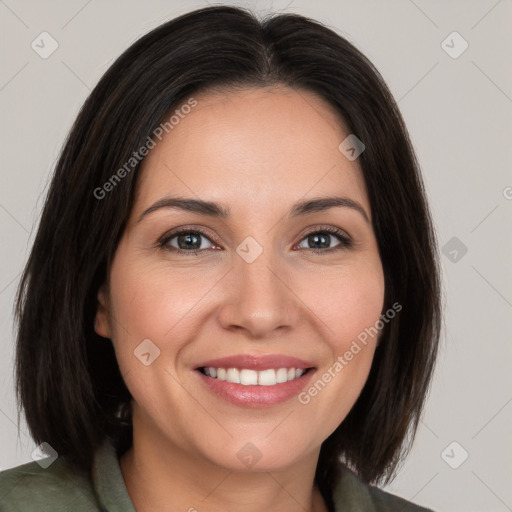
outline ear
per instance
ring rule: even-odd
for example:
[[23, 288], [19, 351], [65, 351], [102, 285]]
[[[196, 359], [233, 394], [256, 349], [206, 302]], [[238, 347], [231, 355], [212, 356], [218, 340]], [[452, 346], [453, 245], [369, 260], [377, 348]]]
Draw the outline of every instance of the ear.
[[97, 308], [95, 317], [94, 328], [95, 332], [99, 335], [106, 338], [111, 338], [110, 318], [107, 301], [107, 295], [105, 289], [105, 285], [102, 285], [98, 291], [97, 300]]

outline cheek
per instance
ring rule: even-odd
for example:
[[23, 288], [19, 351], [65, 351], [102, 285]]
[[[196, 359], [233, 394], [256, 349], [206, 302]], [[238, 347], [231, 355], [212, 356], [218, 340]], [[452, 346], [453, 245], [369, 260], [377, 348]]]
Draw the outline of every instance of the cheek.
[[317, 375], [315, 379], [299, 398], [300, 402], [309, 409], [310, 417], [322, 417], [327, 419], [322, 425], [322, 435], [327, 436], [341, 423], [355, 403], [367, 379], [372, 363], [379, 332], [375, 327], [380, 318], [384, 303], [384, 279], [381, 264], [375, 264], [336, 273], [324, 275], [322, 279], [322, 286], [316, 286], [308, 296], [308, 304], [314, 312], [322, 321], [324, 337], [329, 346], [330, 359]]
[[[177, 327], [180, 321], [191, 311], [195, 304], [208, 288], [208, 280], [190, 279], [169, 272], [169, 269], [141, 269], [138, 273], [135, 265], [124, 269], [122, 278], [117, 281], [117, 294], [111, 298], [116, 307], [116, 322], [133, 336], [137, 335], [147, 337], [151, 334], [157, 339], [161, 340], [172, 330]], [[112, 285], [115, 286], [115, 275], [113, 271]]]
[[376, 263], [372, 265], [363, 265], [356, 268], [348, 268], [336, 273], [325, 273], [320, 281], [314, 287], [310, 287], [306, 296], [311, 309], [325, 325], [325, 335], [334, 353], [339, 354], [346, 351], [354, 339], [371, 327], [379, 320], [384, 304], [384, 278], [381, 265]]
[[131, 258], [120, 246], [113, 264], [110, 277], [111, 299], [110, 304], [112, 315], [114, 345], [120, 366], [132, 366], [138, 361], [133, 357], [134, 352], [143, 340], [150, 339], [162, 353], [171, 356], [180, 349], [180, 344], [185, 344], [191, 333], [182, 331], [192, 323], [183, 320], [191, 318], [199, 298], [203, 296], [214, 283], [213, 277], [187, 277], [187, 271], [174, 270], [170, 273], [168, 265], [155, 265], [144, 263], [144, 259]]
[[180, 413], [175, 417], [185, 417], [190, 404], [189, 397], [182, 387], [173, 385], [176, 374], [176, 363], [179, 359], [180, 353], [197, 334], [200, 324], [193, 319], [201, 310], [199, 301], [218, 280], [218, 276], [204, 275], [190, 276], [190, 270], [175, 269], [171, 272], [168, 265], [145, 263], [119, 251], [111, 270], [111, 303], [114, 307], [112, 332], [117, 361], [124, 380], [133, 397], [148, 417], [156, 418], [161, 416], [162, 398], [173, 404], [173, 410]]

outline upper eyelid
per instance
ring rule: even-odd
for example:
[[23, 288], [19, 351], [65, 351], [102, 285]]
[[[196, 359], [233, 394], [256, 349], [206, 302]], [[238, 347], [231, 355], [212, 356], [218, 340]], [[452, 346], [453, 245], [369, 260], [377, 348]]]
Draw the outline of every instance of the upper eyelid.
[[194, 227], [188, 227], [179, 227], [174, 229], [167, 232], [159, 238], [159, 243], [166, 242], [175, 237], [181, 234], [185, 233], [196, 232], [202, 236], [209, 239], [213, 244], [217, 244], [212, 238], [216, 238], [208, 234], [207, 228], [200, 227], [202, 228]]

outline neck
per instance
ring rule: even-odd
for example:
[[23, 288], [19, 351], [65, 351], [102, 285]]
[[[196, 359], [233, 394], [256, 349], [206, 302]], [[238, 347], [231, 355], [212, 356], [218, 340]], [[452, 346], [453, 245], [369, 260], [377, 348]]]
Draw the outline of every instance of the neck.
[[246, 472], [233, 471], [222, 467], [196, 453], [182, 449], [170, 440], [148, 429], [146, 424], [142, 429], [134, 414], [133, 423], [133, 445], [120, 459], [121, 469], [129, 495], [137, 512], [148, 512], [156, 510], [160, 512], [169, 512], [178, 510], [190, 512], [223, 512], [233, 510], [240, 512], [259, 512], [263, 510], [271, 510], [277, 512], [327, 512], [327, 508], [319, 490], [314, 484], [314, 476], [318, 459], [319, 449], [295, 463], [290, 467], [277, 470]]

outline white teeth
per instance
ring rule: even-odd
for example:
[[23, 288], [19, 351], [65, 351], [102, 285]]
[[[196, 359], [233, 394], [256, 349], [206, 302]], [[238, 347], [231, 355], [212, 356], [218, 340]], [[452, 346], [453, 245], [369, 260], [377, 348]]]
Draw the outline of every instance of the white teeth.
[[234, 368], [228, 368], [227, 371], [226, 381], [233, 383], [240, 383], [240, 373], [238, 369]]
[[258, 384], [261, 385], [268, 386], [277, 384], [276, 383], [276, 374], [275, 370], [271, 369], [267, 370], [265, 370], [258, 372]]
[[279, 383], [287, 382], [288, 379], [287, 378], [288, 370], [285, 368], [280, 368], [276, 373], [276, 382]]
[[290, 381], [301, 377], [306, 371], [302, 369], [288, 368], [270, 369], [259, 371], [249, 369], [225, 368], [204, 367], [203, 372], [208, 376], [223, 381], [245, 385], [251, 385], [270, 386]]
[[254, 385], [258, 384], [258, 372], [257, 372], [253, 370], [246, 369], [242, 369], [240, 372], [240, 383], [244, 385]]

